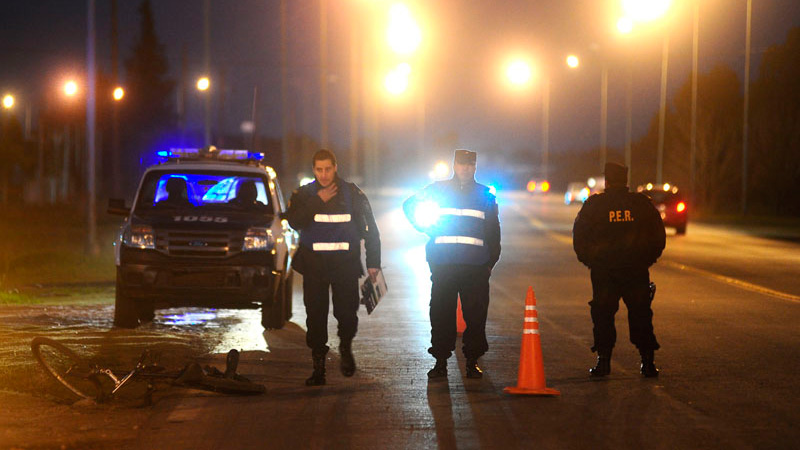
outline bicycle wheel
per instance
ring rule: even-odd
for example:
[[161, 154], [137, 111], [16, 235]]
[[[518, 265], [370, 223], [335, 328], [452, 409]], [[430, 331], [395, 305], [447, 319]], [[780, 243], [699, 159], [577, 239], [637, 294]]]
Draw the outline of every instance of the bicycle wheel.
[[34, 357], [45, 370], [50, 375], [75, 394], [82, 398], [96, 400], [101, 396], [102, 390], [99, 382], [95, 376], [95, 372], [91, 366], [70, 349], [57, 341], [44, 337], [35, 337], [30, 344]]

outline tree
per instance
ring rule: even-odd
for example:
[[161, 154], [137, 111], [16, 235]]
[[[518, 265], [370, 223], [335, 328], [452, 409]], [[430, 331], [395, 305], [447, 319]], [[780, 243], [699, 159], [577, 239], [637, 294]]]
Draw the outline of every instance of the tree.
[[760, 67], [759, 76], [752, 89], [751, 154], [750, 162], [751, 172], [750, 186], [757, 202], [768, 207], [775, 213], [796, 215], [800, 214], [800, 192], [797, 188], [797, 183], [800, 178], [800, 83], [800, 28], [794, 28], [788, 32], [786, 44], [771, 47], [764, 53]]
[[16, 172], [22, 171], [25, 167], [26, 159], [25, 145], [22, 127], [16, 115], [10, 114], [3, 114], [2, 126], [0, 130], [0, 204], [6, 204], [12, 196], [10, 195], [12, 175]]
[[125, 61], [127, 93], [122, 112], [127, 158], [122, 159], [129, 162], [131, 167], [136, 167], [135, 163], [165, 131], [174, 127], [175, 118], [171, 102], [175, 82], [168, 77], [168, 65], [163, 46], [156, 37], [153, 15], [149, 0], [143, 0], [138, 11], [141, 17], [140, 34], [134, 45], [132, 55]]
[[[698, 76], [697, 121], [695, 190], [693, 194], [698, 206], [713, 212], [733, 212], [739, 203], [741, 178], [742, 104], [741, 84], [735, 72], [728, 66], [718, 65], [709, 72]], [[668, 118], [668, 132], [670, 137], [667, 148], [669, 172], [676, 175], [682, 174], [687, 181], [690, 168], [691, 93], [690, 77], [678, 91], [673, 101], [675, 107]]]

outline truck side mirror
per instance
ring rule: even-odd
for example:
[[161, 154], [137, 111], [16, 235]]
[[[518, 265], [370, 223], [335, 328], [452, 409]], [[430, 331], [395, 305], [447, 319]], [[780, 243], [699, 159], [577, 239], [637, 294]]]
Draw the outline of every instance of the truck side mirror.
[[127, 216], [130, 214], [131, 208], [125, 205], [125, 199], [112, 198], [108, 200], [108, 205], [107, 212], [110, 214], [123, 216]]

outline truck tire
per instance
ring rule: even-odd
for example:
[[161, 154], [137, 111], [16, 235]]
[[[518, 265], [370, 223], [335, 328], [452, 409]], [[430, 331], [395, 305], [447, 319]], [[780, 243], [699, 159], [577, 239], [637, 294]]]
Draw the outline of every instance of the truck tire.
[[136, 304], [132, 298], [125, 293], [121, 280], [120, 271], [118, 267], [117, 271], [115, 295], [114, 324], [115, 327], [126, 328], [136, 328], [138, 325], [138, 316]]
[[155, 312], [154, 303], [152, 299], [139, 299], [136, 303], [137, 316], [140, 324], [151, 322], [155, 316]]
[[277, 278], [276, 282], [278, 283], [277, 289], [274, 290], [272, 296], [264, 301], [261, 306], [262, 318], [262, 326], [266, 329], [282, 329], [285, 323], [285, 301], [284, 301], [286, 286], [286, 282], [281, 274]]

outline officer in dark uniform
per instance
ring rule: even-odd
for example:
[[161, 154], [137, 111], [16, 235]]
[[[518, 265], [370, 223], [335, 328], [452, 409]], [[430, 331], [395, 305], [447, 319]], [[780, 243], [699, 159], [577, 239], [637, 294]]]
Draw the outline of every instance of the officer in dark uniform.
[[575, 219], [573, 231], [573, 246], [579, 260], [590, 268], [593, 296], [590, 306], [593, 325], [594, 345], [591, 350], [598, 353], [596, 366], [590, 370], [591, 377], [602, 377], [610, 374], [610, 361], [616, 338], [614, 319], [621, 296], [627, 307], [631, 342], [638, 348], [641, 356], [641, 373], [646, 377], [658, 377], [658, 371], [654, 363], [654, 351], [660, 347], [653, 332], [650, 289], [649, 268], [660, 256], [665, 246], [665, 229], [659, 213], [649, 199], [643, 194], [629, 192], [627, 185], [627, 167], [614, 163], [606, 163], [605, 168], [606, 192], [589, 197]]
[[432, 183], [403, 203], [404, 213], [416, 229], [430, 236], [425, 252], [431, 271], [432, 288], [430, 306], [431, 346], [427, 351], [436, 358], [436, 365], [427, 373], [430, 379], [447, 376], [447, 360], [455, 349], [457, 330], [457, 302], [460, 294], [463, 315], [466, 325], [462, 341], [462, 350], [466, 358], [466, 377], [471, 378], [482, 378], [482, 371], [476, 362], [488, 349], [485, 331], [489, 301], [489, 277], [500, 256], [500, 227], [496, 199], [487, 186], [477, 183], [474, 178], [476, 170], [476, 152], [456, 149], [454, 157], [454, 174], [453, 179]]
[[356, 368], [352, 350], [352, 341], [357, 332], [359, 300], [359, 278], [364, 274], [360, 256], [361, 240], [365, 239], [366, 261], [369, 274], [374, 280], [380, 270], [380, 235], [368, 199], [357, 186], [338, 177], [336, 158], [332, 151], [321, 149], [312, 158], [315, 181], [299, 188], [291, 195], [288, 211], [288, 223], [300, 233], [299, 247], [293, 259], [292, 268], [303, 276], [304, 302], [307, 314], [307, 346], [312, 349], [313, 375], [305, 381], [310, 386], [325, 384], [325, 359], [329, 348], [327, 327], [329, 307], [329, 290], [332, 290], [333, 313], [338, 322], [338, 334], [340, 341], [341, 373], [348, 377], [353, 375]]

